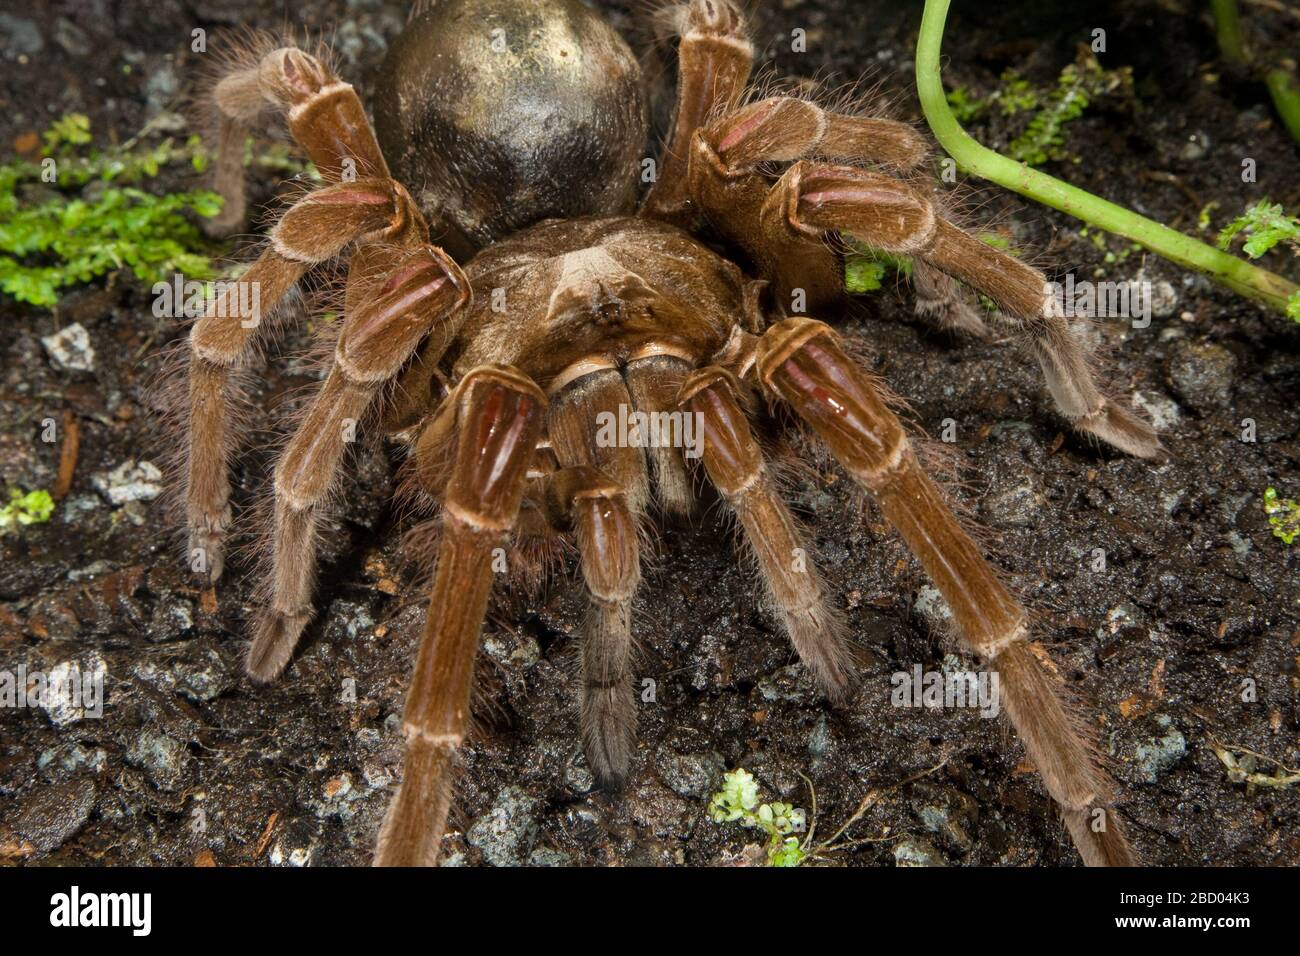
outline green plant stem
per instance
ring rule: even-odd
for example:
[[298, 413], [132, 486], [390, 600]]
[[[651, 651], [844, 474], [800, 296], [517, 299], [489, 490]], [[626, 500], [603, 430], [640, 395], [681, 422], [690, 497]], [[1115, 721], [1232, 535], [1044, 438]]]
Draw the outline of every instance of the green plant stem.
[[1245, 48], [1236, 0], [1210, 0], [1210, 5], [1216, 26], [1216, 35], [1221, 55], [1228, 61], [1243, 65], [1247, 64], [1249, 59]]
[[[1285, 127], [1295, 142], [1300, 145], [1300, 83], [1292, 70], [1282, 67], [1277, 67], [1264, 71], [1262, 79], [1268, 89], [1275, 107]], [[1237, 0], [1210, 0], [1221, 55], [1225, 60], [1243, 67], [1252, 67], [1253, 59], [1244, 42], [1238, 9]]]
[[1264, 77], [1275, 107], [1288, 131], [1295, 142], [1300, 145], [1300, 80], [1290, 71], [1281, 67], [1270, 70]]
[[976, 142], [958, 123], [946, 101], [940, 69], [942, 38], [950, 0], [926, 0], [916, 53], [916, 71], [918, 91], [926, 119], [937, 140], [962, 169], [1143, 246], [1150, 251], [1184, 267], [1195, 269], [1239, 293], [1261, 302], [1285, 314], [1289, 297], [1300, 290], [1294, 283], [1097, 196], [1002, 155]]

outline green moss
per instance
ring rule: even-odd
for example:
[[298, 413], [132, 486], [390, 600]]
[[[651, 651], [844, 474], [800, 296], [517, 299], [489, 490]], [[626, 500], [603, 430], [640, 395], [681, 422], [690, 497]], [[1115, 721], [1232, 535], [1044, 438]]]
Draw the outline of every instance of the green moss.
[[1258, 259], [1282, 242], [1289, 245], [1300, 255], [1300, 218], [1286, 214], [1281, 204], [1272, 204], [1266, 199], [1247, 209], [1243, 215], [1231, 221], [1219, 234], [1218, 240], [1220, 249], [1228, 250], [1236, 237], [1245, 234], [1242, 250], [1252, 259]]
[[20, 489], [12, 488], [9, 493], [10, 502], [0, 510], [0, 534], [13, 530], [17, 527], [48, 522], [55, 509], [55, 503], [48, 491], [38, 490], [24, 493]]
[[212, 217], [220, 211], [220, 198], [205, 190], [158, 195], [142, 187], [165, 167], [183, 163], [201, 173], [207, 157], [197, 136], [179, 144], [170, 138], [149, 147], [135, 141], [101, 150], [83, 148], [91, 141], [89, 120], [75, 113], [58, 120], [43, 136], [45, 144], [40, 164], [17, 159], [0, 167], [0, 291], [29, 304], [52, 308], [65, 289], [87, 283], [114, 270], [129, 269], [141, 282], [154, 283], [179, 272], [190, 278], [212, 278], [211, 247], [194, 223], [193, 216]]
[[[1279, 245], [1288, 246], [1294, 255], [1300, 255], [1300, 217], [1286, 214], [1281, 204], [1274, 204], [1265, 199], [1245, 211], [1243, 215], [1231, 221], [1218, 235], [1219, 249], [1228, 250], [1239, 236], [1244, 236], [1242, 249], [1250, 259], [1258, 259]], [[1291, 294], [1287, 302], [1287, 316], [1300, 323], [1300, 292]]]
[[1280, 499], [1275, 488], [1269, 486], [1264, 493], [1263, 505], [1273, 535], [1284, 542], [1289, 547], [1300, 533], [1300, 504], [1291, 499]]
[[797, 867], [805, 859], [806, 851], [794, 833], [805, 829], [806, 822], [804, 812], [783, 802], [759, 803], [758, 786], [752, 775], [741, 768], [724, 774], [723, 789], [712, 796], [709, 809], [711, 817], [716, 823], [739, 822], [743, 827], [760, 829], [767, 837], [767, 862], [770, 867]]
[[1041, 95], [1031, 108], [1037, 111], [1023, 132], [1010, 142], [1006, 152], [1012, 158], [1031, 166], [1040, 166], [1050, 161], [1067, 159], [1075, 162], [1079, 159], [1064, 148], [1064, 129], [1067, 124], [1081, 117], [1093, 98], [1132, 85], [1131, 71], [1126, 68], [1110, 71], [1103, 69], [1095, 57], [1088, 55], [1061, 70], [1055, 87]]

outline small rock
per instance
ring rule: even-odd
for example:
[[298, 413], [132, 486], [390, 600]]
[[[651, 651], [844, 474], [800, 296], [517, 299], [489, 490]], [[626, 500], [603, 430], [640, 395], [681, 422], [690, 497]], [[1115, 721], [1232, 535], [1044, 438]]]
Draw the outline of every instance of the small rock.
[[580, 748], [576, 748], [565, 765], [565, 784], [573, 793], [584, 794], [593, 790], [596, 784], [594, 776], [586, 762], [585, 755]]
[[1203, 415], [1229, 403], [1237, 362], [1236, 357], [1227, 349], [1214, 343], [1204, 342], [1197, 343], [1180, 341], [1172, 347], [1167, 367], [1168, 380], [1178, 396], [1188, 405]]
[[1135, 752], [1135, 760], [1141, 779], [1148, 783], [1155, 783], [1159, 777], [1178, 763], [1186, 753], [1186, 740], [1183, 734], [1174, 726], [1171, 718], [1166, 715], [1156, 715], [1156, 724], [1165, 729], [1164, 735], [1137, 746]]
[[907, 837], [895, 845], [893, 852], [897, 867], [942, 867], [947, 865], [942, 857], [930, 842], [924, 839]]
[[490, 811], [475, 820], [468, 830], [467, 841], [479, 849], [488, 863], [495, 866], [519, 866], [527, 860], [538, 832], [537, 811], [540, 802], [518, 787], [510, 786], [501, 791]]
[[819, 769], [826, 759], [834, 750], [834, 737], [829, 727], [829, 723], [824, 713], [819, 719], [808, 737], [807, 746], [811, 760], [810, 762], [813, 769]]
[[724, 757], [716, 752], [684, 754], [667, 753], [661, 756], [658, 764], [661, 778], [668, 787], [680, 796], [702, 800], [707, 798], [720, 787], [725, 768]]
[[566, 867], [572, 865], [574, 859], [568, 854], [550, 847], [539, 847], [530, 854], [528, 862], [531, 866], [544, 867]]
[[1010, 486], [998, 488], [981, 503], [981, 512], [993, 525], [1005, 527], [1032, 527], [1036, 522], [1038, 513], [1044, 505], [1044, 499], [1039, 492], [1033, 479], [1027, 475], [1022, 475]]
[[541, 658], [540, 645], [532, 635], [519, 631], [498, 631], [486, 636], [482, 643], [483, 650], [491, 657], [504, 665], [525, 669], [532, 668]]
[[21, 56], [30, 56], [38, 53], [44, 48], [44, 39], [36, 23], [31, 20], [16, 17], [0, 12], [0, 48], [8, 59], [17, 59]]
[[1177, 425], [1182, 420], [1182, 412], [1177, 403], [1163, 396], [1149, 396], [1141, 392], [1134, 392], [1133, 397], [1134, 404], [1148, 415], [1153, 426], [1159, 431], [1163, 431]]
[[127, 763], [142, 768], [156, 785], [165, 790], [173, 789], [183, 778], [186, 766], [191, 758], [187, 748], [180, 742], [150, 728], [144, 728], [133, 741], [125, 757]]
[[13, 824], [14, 830], [41, 852], [51, 852], [59, 847], [81, 830], [88, 820], [95, 804], [96, 786], [91, 779], [82, 778], [61, 784], [40, 787], [31, 796]]
[[89, 334], [80, 323], [72, 323], [53, 335], [40, 338], [42, 343], [55, 366], [63, 370], [80, 371], [93, 371], [95, 363], [95, 352], [91, 344]]
[[194, 623], [191, 603], [184, 599], [176, 599], [161, 603], [155, 607], [146, 637], [150, 641], [158, 643], [178, 640], [184, 637], [192, 628]]
[[778, 701], [790, 703], [811, 703], [819, 697], [819, 692], [811, 673], [801, 665], [787, 665], [759, 679], [756, 686], [759, 693], [765, 700], [773, 702]]
[[1179, 301], [1178, 293], [1173, 284], [1166, 280], [1159, 280], [1152, 285], [1151, 292], [1151, 308], [1153, 316], [1160, 319], [1168, 318], [1174, 314], [1178, 307]]
[[128, 460], [111, 471], [98, 473], [92, 476], [92, 483], [110, 504], [119, 506], [135, 501], [150, 501], [162, 494], [162, 473], [152, 462]]
[[92, 653], [83, 659], [60, 662], [46, 674], [46, 685], [39, 704], [55, 727], [64, 727], [87, 718], [97, 718], [103, 716], [105, 678], [107, 673], [107, 662], [97, 653]]
[[941, 629], [945, 628], [952, 621], [952, 611], [940, 591], [929, 584], [919, 587], [913, 605], [914, 610], [933, 627]]

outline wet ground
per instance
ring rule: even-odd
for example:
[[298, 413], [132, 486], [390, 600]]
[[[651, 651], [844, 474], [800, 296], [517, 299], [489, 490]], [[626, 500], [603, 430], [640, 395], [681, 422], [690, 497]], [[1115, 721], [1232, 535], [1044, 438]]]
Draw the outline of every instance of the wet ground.
[[[256, 688], [240, 673], [254, 575], [237, 560], [215, 593], [201, 593], [184, 573], [152, 470], [164, 462], [145, 385], [182, 329], [151, 314], [147, 291], [126, 281], [71, 294], [53, 314], [0, 299], [0, 474], [6, 486], [54, 487], [63, 441], [41, 442], [45, 419], [74, 420], [81, 440], [70, 488], [52, 521], [0, 538], [0, 663], [49, 671], [70, 662], [108, 672], [103, 719], [32, 708], [0, 711], [0, 860], [7, 863], [356, 864], [366, 861], [400, 761], [398, 714], [423, 610], [391, 500], [396, 448], [361, 455], [346, 482], [307, 643], [278, 685]], [[1089, 332], [1113, 392], [1132, 396], [1160, 421], [1171, 460], [1157, 466], [1096, 450], [1064, 432], [1036, 370], [1005, 343], [960, 343], [914, 321], [906, 291], [877, 293], [833, 320], [858, 339], [931, 436], [954, 420], [961, 497], [990, 532], [998, 566], [1035, 613], [1035, 635], [1087, 712], [1112, 769], [1134, 844], [1149, 863], [1268, 865], [1300, 862], [1300, 789], [1234, 784], [1214, 749], [1216, 741], [1300, 766], [1300, 550], [1271, 537], [1260, 502], [1266, 486], [1300, 498], [1300, 328], [1159, 260], [1110, 244], [1114, 262], [1071, 220], [990, 188], [973, 198], [1051, 273], [1156, 284], [1156, 315], [1147, 329], [1107, 320]], [[806, 778], [815, 786], [818, 833], [829, 837], [872, 789], [882, 791], [829, 860], [848, 864], [1072, 865], [1078, 860], [1037, 777], [1002, 724], [966, 711], [893, 708], [889, 675], [917, 663], [936, 671], [953, 652], [916, 564], [877, 518], [856, 516], [846, 481], [828, 470], [794, 489], [861, 654], [856, 695], [840, 708], [820, 701], [715, 521], [665, 530], [638, 609], [639, 677], [654, 680], [654, 700], [641, 703], [634, 779], [625, 795], [596, 793], [577, 743], [572, 674], [581, 589], [562, 582], [544, 602], [495, 614], [483, 637], [481, 730], [468, 752], [444, 859], [456, 863], [705, 864], [737, 860], [747, 832], [710, 822], [705, 808], [726, 767], [754, 772], [765, 796], [812, 809]], [[1297, 155], [1256, 84], [1221, 70], [1199, 3], [1164, 3], [954, 5], [948, 78], [985, 97], [1008, 66], [1047, 84], [1097, 25], [1108, 29], [1107, 66], [1134, 66], [1135, 98], [1088, 111], [1066, 138], [1082, 161], [1048, 170], [1186, 231], [1211, 201], [1215, 227], [1259, 198], [1300, 205]], [[198, 66], [191, 30], [284, 25], [332, 36], [347, 75], [364, 89], [403, 18], [403, 5], [374, 2], [280, 3], [71, 0], [35, 3], [0, 15], [0, 142], [7, 144], [69, 112], [87, 112], [98, 136], [125, 139], [183, 98]], [[870, 70], [907, 116], [919, 115], [907, 89], [920, 6], [876, 1], [755, 3], [755, 34], [763, 61], [784, 74], [850, 79]], [[303, 332], [267, 365], [255, 397], [268, 425], [313, 383]], [[86, 371], [59, 367], [40, 340], [75, 322], [86, 328], [95, 358]], [[236, 500], [246, 508], [264, 489], [265, 453], [241, 459]], [[1251, 4], [1265, 42], [1296, 34], [1289, 14]], [[250, 198], [266, 203], [277, 182], [260, 173]], [[1241, 182], [1242, 158], [1256, 159], [1258, 182]], [[790, 51], [793, 29], [806, 30], [807, 53]]]

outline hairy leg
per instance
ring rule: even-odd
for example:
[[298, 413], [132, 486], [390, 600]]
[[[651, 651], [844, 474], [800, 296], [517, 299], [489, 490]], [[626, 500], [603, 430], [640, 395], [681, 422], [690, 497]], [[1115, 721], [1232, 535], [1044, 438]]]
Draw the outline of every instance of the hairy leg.
[[284, 113], [291, 133], [328, 184], [365, 178], [389, 179], [389, 172], [356, 91], [340, 79], [323, 60], [293, 46], [272, 49], [251, 64], [233, 69], [216, 84], [212, 94], [220, 116], [213, 186], [224, 201], [223, 211], [212, 223], [215, 230], [228, 231], [237, 228], [245, 219], [243, 156], [248, 128], [267, 107]]
[[874, 248], [922, 259], [990, 296], [1038, 360], [1057, 407], [1074, 428], [1137, 457], [1155, 457], [1162, 449], [1151, 425], [1100, 392], [1081, 346], [1063, 316], [1053, 306], [1046, 277], [1036, 269], [980, 241], [939, 216], [930, 201], [920, 192], [884, 174], [852, 167], [799, 162], [794, 163], [773, 187], [760, 216], [761, 234], [775, 243], [803, 242], [820, 247], [829, 234], [851, 234]]
[[700, 417], [704, 426], [703, 465], [710, 479], [736, 515], [766, 586], [771, 603], [800, 658], [815, 676], [823, 691], [833, 700], [843, 698], [853, 671], [843, 620], [827, 600], [807, 541], [779, 494], [737, 398], [737, 383], [731, 373], [715, 366], [699, 370], [683, 385], [680, 398], [683, 409]]
[[311, 619], [316, 567], [316, 531], [320, 513], [339, 472], [344, 454], [366, 417], [380, 388], [397, 374], [421, 342], [430, 335], [448, 342], [447, 325], [453, 323], [470, 297], [468, 280], [449, 257], [433, 245], [407, 253], [394, 262], [388, 248], [372, 245], [359, 250], [350, 267], [343, 325], [331, 370], [276, 465], [274, 482], [275, 504], [267, 606], [259, 613], [246, 664], [249, 674], [262, 682], [276, 678], [287, 664], [305, 626]]
[[582, 683], [581, 724], [585, 754], [602, 787], [619, 787], [627, 777], [634, 746], [636, 719], [631, 664], [633, 644], [630, 623], [633, 599], [640, 579], [640, 544], [636, 521], [622, 488], [594, 468], [578, 466], [558, 470], [545, 478], [545, 494], [555, 525], [574, 534], [590, 603], [582, 640]]
[[231, 373], [252, 355], [263, 321], [311, 266], [336, 257], [349, 243], [366, 236], [407, 236], [412, 230], [411, 221], [419, 216], [405, 191], [390, 181], [366, 180], [323, 188], [307, 196], [290, 208], [272, 230], [268, 247], [239, 280], [213, 299], [191, 329], [186, 478], [187, 519], [190, 532], [189, 554], [191, 566], [216, 582], [224, 567], [224, 533], [230, 522], [228, 469], [236, 438], [231, 433]]
[[1024, 609], [1001, 583], [947, 506], [940, 491], [921, 469], [903, 427], [883, 401], [877, 380], [845, 356], [829, 326], [808, 319], [788, 319], [772, 327], [759, 342], [757, 377], [815, 430], [847, 472], [873, 496], [950, 605], [962, 642], [996, 669], [1000, 678], [1001, 696], [1012, 724], [1062, 813], [1080, 854], [1088, 865], [1132, 865], [1136, 860], [1110, 805], [1110, 785], [1077, 717], [1064, 704], [1049, 674], [1027, 646], [1028, 622]]
[[713, 113], [739, 102], [752, 66], [753, 48], [747, 36], [743, 17], [731, 0], [690, 0], [689, 5], [676, 8], [682, 21], [680, 28], [678, 98], [671, 137], [659, 164], [656, 180], [642, 207], [642, 214], [686, 226], [696, 217], [687, 180], [688, 151], [693, 134]]
[[456, 420], [456, 450], [451, 474], [442, 492], [443, 524], [428, 614], [403, 715], [406, 750], [403, 780], [379, 831], [375, 866], [433, 865], [437, 859], [450, 801], [456, 755], [468, 728], [474, 660], [493, 580], [493, 553], [506, 546], [518, 514], [530, 464], [542, 428], [546, 399], [531, 381], [513, 369], [485, 365], [468, 373], [451, 396]]

